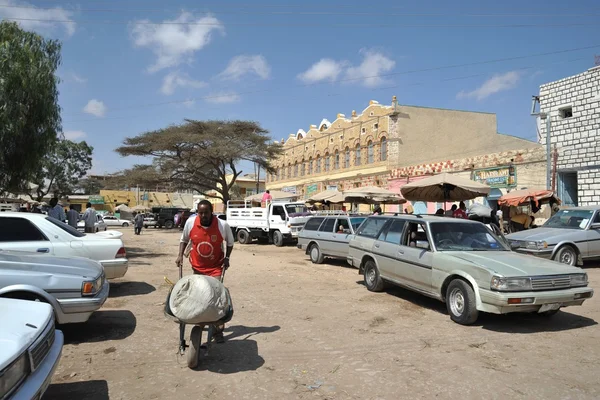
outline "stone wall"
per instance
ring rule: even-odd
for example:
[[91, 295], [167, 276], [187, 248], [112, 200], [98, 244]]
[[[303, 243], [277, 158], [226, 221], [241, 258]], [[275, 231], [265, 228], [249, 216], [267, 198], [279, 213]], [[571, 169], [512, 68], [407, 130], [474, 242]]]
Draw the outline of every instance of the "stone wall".
[[577, 172], [578, 182], [578, 205], [581, 206], [595, 205], [600, 204], [600, 169], [588, 169], [586, 170], [581, 170]]

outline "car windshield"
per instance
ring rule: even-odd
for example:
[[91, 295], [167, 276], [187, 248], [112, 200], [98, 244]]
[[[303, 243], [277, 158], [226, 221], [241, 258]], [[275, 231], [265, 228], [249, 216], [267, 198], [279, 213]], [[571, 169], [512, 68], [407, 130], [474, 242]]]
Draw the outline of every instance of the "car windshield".
[[287, 204], [289, 205], [285, 205], [285, 207], [289, 217], [293, 217], [305, 215], [310, 215], [308, 209], [305, 205], [299, 204]]
[[430, 224], [430, 229], [437, 251], [508, 251], [508, 249], [484, 224], [476, 223], [449, 223], [438, 222]]
[[47, 217], [46, 220], [65, 231], [71, 235], [77, 237], [81, 237], [86, 236], [85, 234], [80, 232], [76, 229], [69, 225], [57, 220], [53, 218]]
[[352, 227], [355, 232], [362, 223], [366, 218], [367, 217], [354, 217], [350, 219]]
[[570, 210], [567, 209], [559, 211], [542, 226], [550, 228], [575, 229], [585, 229], [585, 228], [593, 215], [594, 210]]

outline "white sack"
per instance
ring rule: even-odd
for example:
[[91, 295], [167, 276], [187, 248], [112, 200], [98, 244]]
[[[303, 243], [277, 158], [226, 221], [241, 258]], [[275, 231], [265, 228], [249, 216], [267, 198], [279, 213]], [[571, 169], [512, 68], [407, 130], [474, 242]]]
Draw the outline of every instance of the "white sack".
[[473, 204], [472, 204], [468, 211], [469, 216], [470, 215], [475, 215], [481, 217], [490, 217], [493, 210], [489, 207], [485, 205], [476, 203], [475, 203]]
[[225, 316], [228, 306], [227, 291], [224, 285], [217, 279], [212, 277], [200, 275], [190, 275], [182, 278], [174, 285], [169, 302], [170, 308], [174, 316], [186, 324], [194, 324], [218, 321]]

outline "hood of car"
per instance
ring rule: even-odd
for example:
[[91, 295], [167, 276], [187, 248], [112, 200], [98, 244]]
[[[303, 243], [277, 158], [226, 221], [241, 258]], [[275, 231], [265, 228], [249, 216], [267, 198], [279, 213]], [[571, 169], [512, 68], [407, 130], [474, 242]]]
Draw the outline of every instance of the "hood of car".
[[44, 329], [53, 317], [53, 311], [51, 306], [45, 303], [29, 301], [0, 298], [0, 319], [2, 322], [0, 326], [0, 370], [2, 370], [15, 360], [31, 345]]
[[71, 275], [93, 279], [99, 276], [103, 270], [101, 264], [96, 261], [81, 257], [60, 257], [44, 254], [14, 251], [0, 251], [0, 269], [15, 269], [21, 271], [32, 271], [45, 273], [50, 276], [61, 275]]
[[477, 266], [488, 270], [498, 275], [508, 277], [553, 275], [577, 273], [583, 272], [580, 268], [569, 266], [552, 261], [508, 251], [464, 251], [460, 252], [442, 252], [451, 257]]
[[545, 241], [550, 244], [555, 244], [567, 239], [573, 239], [573, 235], [577, 235], [585, 231], [575, 229], [551, 228], [542, 227], [513, 233], [505, 236], [509, 240], [532, 241]]

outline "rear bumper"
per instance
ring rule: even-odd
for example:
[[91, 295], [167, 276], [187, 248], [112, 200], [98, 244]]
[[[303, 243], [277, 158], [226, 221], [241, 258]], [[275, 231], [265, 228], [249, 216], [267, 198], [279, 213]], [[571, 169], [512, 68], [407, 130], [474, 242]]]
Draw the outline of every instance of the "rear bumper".
[[119, 259], [108, 260], [104, 260], [100, 261], [100, 262], [104, 268], [106, 279], [114, 279], [123, 277], [126, 273], [128, 269], [128, 260], [125, 258], [117, 258]]
[[74, 323], [79, 323], [86, 322], [94, 311], [96, 311], [102, 307], [108, 297], [110, 285], [106, 280], [101, 290], [94, 297], [83, 297], [67, 299], [57, 299], [63, 315], [57, 315], [57, 321], [59, 324]]
[[23, 383], [13, 395], [12, 400], [40, 400], [50, 384], [53, 375], [58, 365], [62, 353], [62, 349], [64, 342], [64, 338], [63, 334], [60, 330], [56, 330], [54, 342], [43, 362], [39, 366]]
[[[501, 314], [516, 312], [538, 312], [543, 305], [552, 304], [558, 304], [562, 307], [581, 305], [586, 300], [592, 297], [594, 292], [592, 288], [586, 287], [561, 290], [533, 292], [515, 292], [509, 293], [480, 289], [481, 304], [480, 311]], [[516, 298], [534, 298], [533, 303], [527, 304], [508, 304], [508, 300]]]

